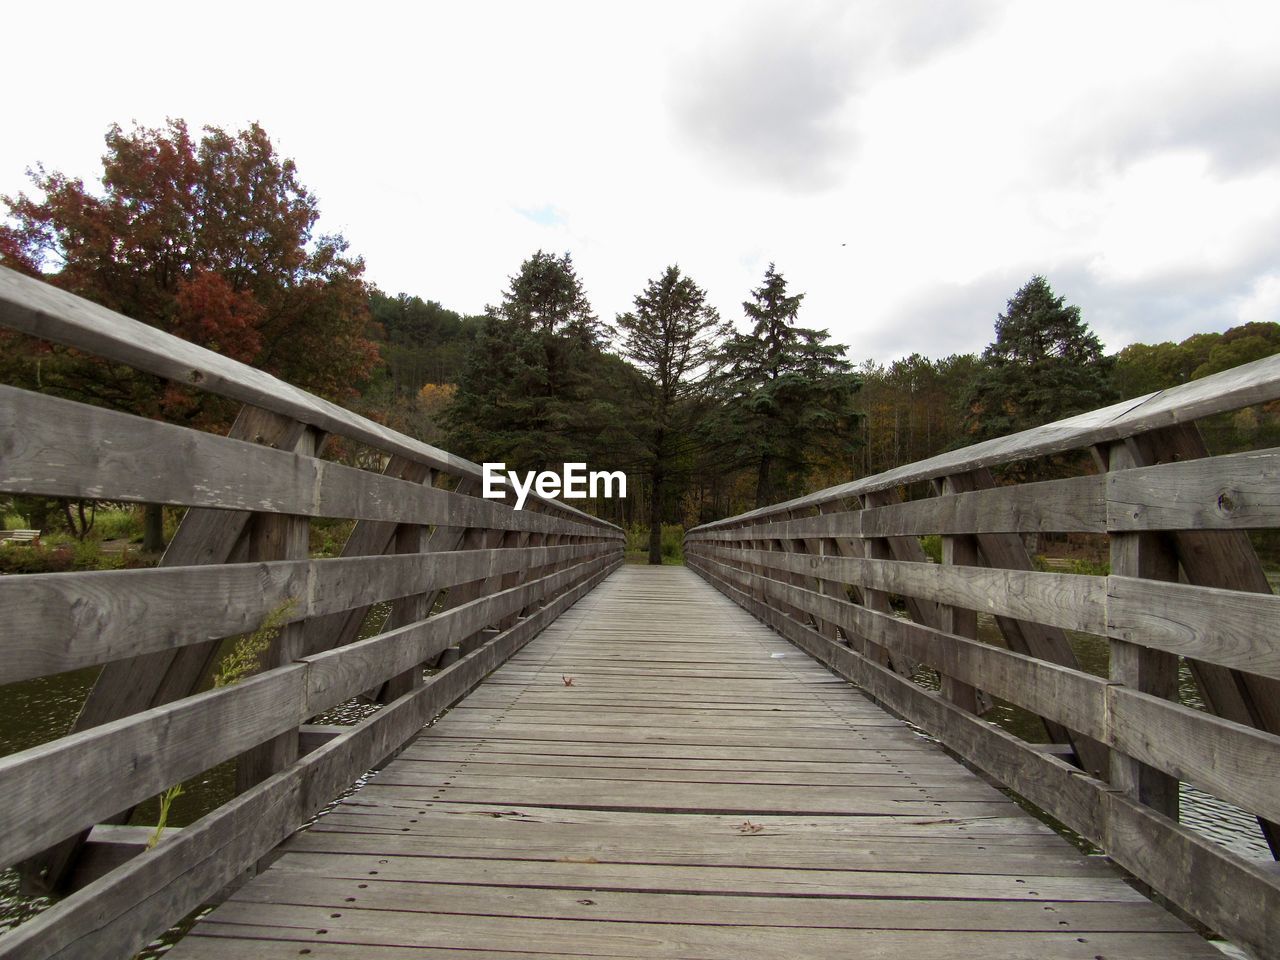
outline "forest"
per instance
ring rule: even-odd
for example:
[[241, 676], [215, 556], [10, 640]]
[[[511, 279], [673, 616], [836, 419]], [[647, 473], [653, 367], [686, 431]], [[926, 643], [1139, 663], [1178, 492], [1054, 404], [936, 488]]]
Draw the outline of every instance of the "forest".
[[[191, 130], [177, 119], [160, 128], [109, 129], [99, 184], [33, 167], [30, 192], [2, 198], [6, 219], [0, 227], [0, 262], [280, 377], [391, 427], [479, 462], [504, 461], [513, 469], [542, 470], [573, 461], [628, 473], [629, 498], [587, 503], [587, 509], [632, 530], [633, 548], [655, 562], [677, 558], [682, 528], [1194, 379], [1280, 351], [1280, 323], [1255, 323], [1160, 344], [1133, 344], [1108, 355], [1082, 315], [1039, 274], [992, 307], [993, 337], [983, 353], [930, 358], [915, 354], [887, 364], [858, 358], [858, 345], [834, 343], [826, 329], [808, 325], [803, 293], [788, 282], [784, 265], [770, 264], [743, 297], [741, 316], [721, 317], [696, 279], [679, 265], [655, 265], [629, 311], [608, 319], [596, 315], [570, 252], [532, 251], [480, 315], [466, 315], [430, 298], [431, 290], [392, 293], [376, 288], [343, 237], [318, 232], [319, 203], [262, 128]], [[0, 382], [213, 430], [225, 430], [235, 413], [232, 404], [12, 333], [0, 333]], [[7, 526], [37, 527], [76, 545], [101, 540], [112, 524], [133, 530], [110, 506], [17, 498], [3, 504]], [[1251, 408], [1207, 428], [1214, 453], [1277, 442], [1277, 410]], [[164, 543], [166, 514], [149, 508], [137, 563]], [[323, 455], [363, 465], [364, 452], [334, 441]], [[1090, 468], [1085, 463], [1041, 466], [1059, 474]], [[92, 552], [77, 546], [69, 563], [82, 563]], [[33, 553], [5, 550], [29, 564]]]

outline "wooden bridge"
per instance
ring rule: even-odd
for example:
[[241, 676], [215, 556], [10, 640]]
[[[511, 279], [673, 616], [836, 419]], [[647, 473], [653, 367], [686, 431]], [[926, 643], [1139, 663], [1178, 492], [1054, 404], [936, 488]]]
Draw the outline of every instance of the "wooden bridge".
[[[1181, 783], [1254, 814], [1273, 851], [1280, 850], [1280, 609], [1246, 533], [1280, 519], [1280, 450], [1210, 457], [1194, 421], [1280, 398], [1279, 358], [689, 531], [686, 568], [622, 567], [622, 531], [558, 502], [541, 500], [522, 510], [478, 496], [479, 468], [243, 366], [0, 268], [0, 325], [244, 404], [228, 438], [0, 385], [0, 491], [188, 507], [159, 568], [0, 577], [0, 684], [102, 667], [73, 731], [0, 760], [0, 853], [57, 902], [0, 937], [0, 957], [128, 957], [187, 917], [172, 957], [609, 957], [1200, 958], [1222, 956], [1201, 934], [1212, 930], [1259, 957], [1280, 957], [1280, 874], [1273, 859], [1245, 858], [1178, 821]], [[169, 787], [234, 762], [236, 795], [180, 830], [133, 824], [134, 809]], [[1037, 571], [1023, 537], [1052, 531], [1108, 538], [1109, 576]], [[1072, 479], [997, 485], [989, 468], [1062, 455], [1092, 456], [1096, 472]], [[261, 672], [220, 686], [208, 677], [230, 642], [274, 624]], [[307, 534], [314, 518], [354, 520], [341, 557], [312, 559]], [[1026, 741], [982, 718], [993, 702], [1017, 705], [1044, 730]], [[1110, 649], [1106, 677], [1081, 669], [1071, 639], [1089, 633]], [[354, 467], [321, 456], [330, 436], [371, 451]], [[1044, 811], [1106, 855], [1086, 855], [1028, 811]], [[354, 697], [380, 705], [356, 723], [323, 722]], [[1178, 670], [1193, 675], [1202, 705], [1179, 703]], [[995, 618], [1001, 640], [979, 639], [978, 616]], [[924, 555], [924, 535], [941, 536], [941, 564]]]

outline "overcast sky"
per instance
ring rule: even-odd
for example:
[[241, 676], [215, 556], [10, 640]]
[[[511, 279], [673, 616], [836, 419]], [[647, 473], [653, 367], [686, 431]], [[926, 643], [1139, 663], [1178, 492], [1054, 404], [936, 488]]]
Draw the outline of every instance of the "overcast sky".
[[259, 120], [320, 201], [321, 229], [344, 234], [383, 290], [417, 294], [468, 313], [498, 300], [508, 278], [535, 249], [572, 253], [597, 314], [610, 321], [667, 263], [678, 262], [731, 320], [771, 260], [805, 298], [800, 322], [829, 329], [855, 360], [982, 350], [1008, 297], [1035, 272], [1076, 305], [1110, 349], [1280, 317], [1280, 3], [1105, 2], [593, 3], [258, 3], [26, 5], [5, 8], [6, 132], [0, 143], [0, 194], [25, 189], [24, 169], [38, 161], [72, 175], [95, 178], [109, 123], [161, 125], [168, 116], [235, 129]]

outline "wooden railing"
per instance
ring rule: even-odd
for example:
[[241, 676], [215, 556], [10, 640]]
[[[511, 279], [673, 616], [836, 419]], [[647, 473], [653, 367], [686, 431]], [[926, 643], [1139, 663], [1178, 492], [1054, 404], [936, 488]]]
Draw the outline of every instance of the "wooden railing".
[[[695, 528], [686, 535], [686, 562], [727, 596], [970, 763], [1101, 848], [1120, 866], [1199, 921], [1264, 957], [1280, 956], [1280, 875], [1274, 862], [1240, 857], [1178, 822], [1179, 782], [1185, 782], [1256, 815], [1273, 854], [1280, 844], [1280, 609], [1246, 531], [1280, 523], [1280, 449], [1209, 457], [1195, 420], [1280, 397], [1280, 357], [1273, 357], [1192, 383]], [[1022, 535], [1046, 533], [1107, 535], [1110, 555], [1109, 576], [1038, 571]], [[990, 468], [1075, 452], [1097, 472], [1051, 481], [997, 484]], [[980, 717], [994, 696], [1043, 718], [1049, 744], [1030, 743]], [[1095, 635], [1110, 655], [1107, 678], [1081, 670], [1066, 630]], [[1179, 665], [1191, 670], [1206, 710], [1177, 703]], [[978, 613], [995, 617], [1003, 643], [978, 640]], [[940, 535], [941, 564], [930, 562], [919, 538]], [[929, 675], [921, 666], [937, 671], [937, 693], [912, 679]]]
[[[127, 957], [245, 873], [271, 849], [409, 739], [622, 562], [621, 530], [559, 502], [533, 498], [523, 510], [481, 496], [479, 466], [388, 429], [255, 370], [34, 280], [0, 268], [0, 325], [244, 404], [227, 437], [0, 385], [0, 492], [188, 507], [158, 568], [0, 577], [0, 685], [101, 664], [101, 671], [70, 734], [0, 759], [0, 865], [20, 864], [29, 885], [71, 894], [0, 938], [2, 957]], [[152, 827], [127, 827], [133, 808], [173, 786], [232, 759], [236, 762], [237, 796], [147, 849]], [[210, 687], [209, 677], [231, 637], [256, 632], [264, 623], [279, 624], [259, 672], [232, 684]], [[311, 560], [307, 546], [312, 517], [355, 520], [340, 557]], [[330, 435], [377, 450], [381, 472], [345, 466], [317, 456]], [[313, 718], [363, 693], [384, 706], [355, 726], [314, 725]], [[372, 606], [390, 604], [380, 633], [357, 639]]]

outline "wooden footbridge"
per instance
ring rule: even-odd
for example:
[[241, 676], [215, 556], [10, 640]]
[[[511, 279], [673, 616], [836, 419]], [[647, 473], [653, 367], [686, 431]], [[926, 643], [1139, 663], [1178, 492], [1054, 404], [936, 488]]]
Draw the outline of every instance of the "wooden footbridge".
[[[1272, 360], [689, 531], [686, 568], [622, 567], [622, 531], [554, 500], [519, 509], [479, 497], [479, 468], [229, 360], [0, 268], [0, 326], [244, 404], [228, 438], [0, 385], [0, 491], [188, 507], [159, 568], [0, 577], [0, 683], [19, 683], [93, 665], [102, 669], [72, 731], [0, 760], [0, 852], [52, 905], [0, 936], [0, 957], [130, 957], [180, 922], [186, 932], [168, 954], [180, 958], [579, 957], [712, 958], [1209, 958], [1223, 955], [1202, 935], [1212, 931], [1257, 957], [1280, 957], [1280, 874], [1273, 859], [1244, 858], [1178, 821], [1180, 784], [1188, 784], [1253, 814], [1273, 851], [1280, 850], [1280, 611], [1246, 532], [1280, 520], [1280, 450], [1210, 457], [1194, 421], [1280, 398], [1280, 360]], [[223, 764], [235, 764], [236, 794], [189, 825], [158, 832], [133, 812], [156, 795]], [[1023, 536], [1051, 532], [1109, 538], [1109, 576], [1037, 571]], [[1092, 456], [1095, 472], [1074, 479], [997, 485], [989, 468], [1061, 455]], [[265, 641], [260, 672], [215, 686], [210, 672], [243, 636]], [[313, 559], [307, 535], [317, 517], [354, 521], [340, 557]], [[1023, 740], [982, 717], [998, 701], [1035, 716], [1045, 735]], [[1105, 677], [1080, 668], [1071, 641], [1088, 633], [1110, 648]], [[356, 466], [322, 456], [329, 437], [369, 451]], [[1028, 810], [1043, 811], [1101, 851], [1088, 856]], [[331, 710], [357, 699], [377, 705], [356, 722], [335, 723]], [[1195, 678], [1198, 705], [1178, 702], [1179, 670]], [[1001, 641], [978, 638], [978, 616], [995, 618]], [[941, 536], [941, 564], [923, 553], [923, 535]]]

